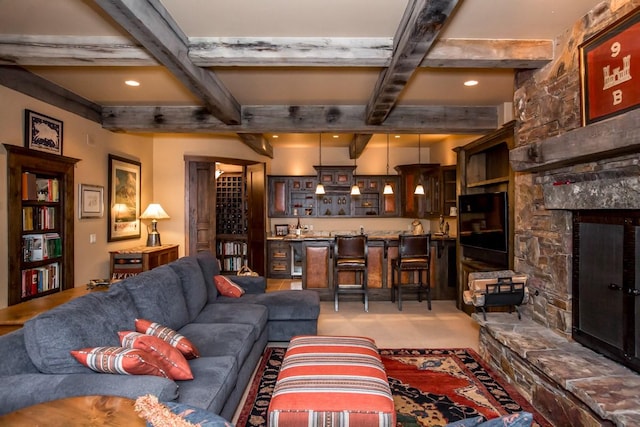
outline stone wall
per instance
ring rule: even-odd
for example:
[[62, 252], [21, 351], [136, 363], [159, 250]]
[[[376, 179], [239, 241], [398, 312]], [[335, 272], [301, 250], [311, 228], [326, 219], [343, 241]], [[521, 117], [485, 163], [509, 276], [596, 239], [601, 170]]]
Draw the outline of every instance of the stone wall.
[[[543, 184], [549, 181], [549, 172], [540, 174], [517, 173], [515, 179], [515, 270], [529, 274], [532, 293], [531, 315], [534, 320], [566, 336], [571, 336], [571, 295], [572, 217], [570, 211], [550, 209], [545, 205]], [[581, 126], [579, 65], [579, 45], [586, 40], [640, 5], [640, 0], [608, 0], [601, 3], [555, 41], [556, 59], [542, 69], [519, 72], [516, 77], [516, 90], [514, 98], [515, 116], [517, 120], [516, 133], [516, 146], [521, 147], [564, 133]], [[579, 173], [596, 168], [606, 169], [608, 164], [619, 166], [619, 158], [590, 165], [580, 165], [566, 169], [563, 173]]]

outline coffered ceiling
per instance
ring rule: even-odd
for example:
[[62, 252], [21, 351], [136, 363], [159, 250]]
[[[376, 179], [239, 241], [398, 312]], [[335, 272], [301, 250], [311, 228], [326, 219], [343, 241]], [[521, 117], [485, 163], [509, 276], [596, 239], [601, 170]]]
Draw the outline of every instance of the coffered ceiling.
[[[443, 134], [482, 134], [499, 126], [499, 111], [513, 99], [514, 69], [541, 67], [554, 57], [554, 39], [600, 2], [591, 0], [322, 0], [0, 0], [0, 83], [100, 122], [107, 129], [134, 132], [176, 132], [236, 134], [257, 152], [270, 157], [273, 145], [308, 139], [314, 145], [319, 131], [341, 135], [337, 140], [349, 145], [352, 158], [359, 156], [373, 134], [395, 133], [422, 134], [426, 140], [442, 138]], [[139, 87], [125, 86], [124, 80], [139, 80]], [[477, 86], [464, 87], [464, 81], [477, 80]]]

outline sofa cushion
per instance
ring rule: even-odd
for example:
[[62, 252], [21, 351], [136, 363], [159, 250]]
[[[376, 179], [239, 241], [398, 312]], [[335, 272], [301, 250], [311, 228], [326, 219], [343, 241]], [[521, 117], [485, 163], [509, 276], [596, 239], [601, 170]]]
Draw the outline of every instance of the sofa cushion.
[[234, 389], [238, 380], [239, 367], [235, 357], [229, 356], [221, 356], [219, 357], [203, 357], [190, 361], [191, 368], [194, 375], [194, 379], [190, 381], [177, 381], [180, 392], [178, 402], [185, 403], [199, 407], [215, 413], [220, 413]]
[[180, 279], [189, 314], [189, 321], [193, 320], [198, 314], [207, 302], [207, 287], [198, 262], [194, 257], [184, 257], [168, 264], [176, 273]]
[[224, 304], [215, 303], [211, 304], [207, 304], [196, 319], [192, 323], [235, 323], [252, 325], [254, 333], [253, 339], [257, 340], [267, 326], [268, 318], [268, 311], [267, 307], [257, 304]]
[[172, 329], [155, 322], [144, 319], [136, 319], [135, 322], [136, 331], [142, 333], [158, 337], [177, 349], [188, 359], [193, 359], [199, 357], [199, 352], [196, 346], [191, 341], [181, 334]]
[[244, 289], [227, 277], [222, 275], [215, 275], [214, 278], [214, 282], [217, 289], [220, 295], [233, 298], [239, 298], [245, 293]]
[[24, 329], [22, 328], [1, 336], [0, 337], [0, 368], [0, 376], [4, 376], [31, 373], [38, 373], [39, 371], [31, 361], [26, 349], [24, 339]]
[[206, 285], [208, 298], [207, 302], [213, 302], [217, 299], [218, 293], [213, 280], [214, 276], [220, 273], [217, 259], [214, 256], [211, 252], [207, 251], [197, 252], [195, 256], [201, 269], [204, 280]]
[[122, 346], [126, 348], [138, 349], [146, 351], [150, 353], [158, 359], [162, 364], [163, 369], [174, 379], [185, 380], [193, 379], [193, 375], [187, 361], [180, 351], [167, 342], [158, 337], [137, 332], [129, 331], [121, 331], [119, 334]]
[[97, 291], [75, 299], [45, 312], [26, 322], [24, 326], [24, 336], [26, 349], [33, 363], [41, 372], [50, 374], [67, 373], [86, 373], [91, 371], [79, 363], [71, 356], [70, 351], [88, 347], [113, 346], [120, 346], [117, 331], [135, 329], [134, 321], [138, 314], [132, 298], [126, 290], [118, 287], [113, 287], [107, 291]]
[[139, 317], [153, 321], [176, 330], [189, 322], [189, 314], [182, 286], [179, 277], [173, 269], [166, 264], [132, 277], [128, 278], [117, 284], [126, 288], [132, 296], [139, 313]]
[[120, 347], [96, 347], [92, 348], [87, 348], [71, 351], [72, 356], [80, 363], [99, 373], [105, 373], [129, 375], [150, 375], [171, 378], [167, 371], [163, 370], [163, 363], [150, 353], [144, 350]]
[[202, 357], [215, 356], [232, 356], [236, 358], [238, 366], [242, 366], [252, 348], [255, 341], [254, 334], [254, 330], [252, 325], [229, 323], [212, 324], [202, 323], [190, 323], [181, 328], [179, 332], [190, 339], [198, 348]]
[[269, 320], [288, 320], [311, 319], [317, 319], [320, 311], [320, 306], [319, 295], [316, 291], [306, 290], [291, 290], [289, 291], [278, 291], [259, 294], [251, 294], [247, 293], [238, 299], [223, 297], [218, 298], [218, 303], [247, 303], [264, 305], [269, 309]]

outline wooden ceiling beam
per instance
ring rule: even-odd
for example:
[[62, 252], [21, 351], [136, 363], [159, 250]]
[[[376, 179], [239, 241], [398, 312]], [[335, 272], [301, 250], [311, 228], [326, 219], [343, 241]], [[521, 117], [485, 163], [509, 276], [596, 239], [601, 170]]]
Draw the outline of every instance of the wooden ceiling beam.
[[95, 0], [95, 2], [128, 32], [138, 42], [143, 46], [183, 84], [202, 101], [210, 112], [227, 125], [240, 124], [240, 105], [233, 96], [212, 71], [198, 67], [188, 58], [188, 39], [158, 0]]
[[70, 112], [97, 123], [102, 123], [102, 107], [78, 95], [48, 81], [20, 67], [14, 66], [4, 66], [0, 65], [0, 85], [4, 86], [64, 110]]
[[497, 106], [396, 106], [382, 125], [366, 124], [363, 119], [366, 107], [364, 105], [302, 106], [272, 105], [268, 106], [242, 106], [242, 125], [226, 125], [214, 117], [203, 107], [191, 106], [174, 106], [158, 107], [136, 106], [103, 106], [103, 127], [113, 131], [193, 133], [241, 133], [258, 134], [276, 132], [309, 133], [332, 132], [359, 133], [363, 134], [400, 132], [407, 133], [426, 133], [481, 134], [489, 132], [499, 127]]
[[269, 142], [266, 139], [263, 134], [259, 133], [238, 133], [238, 137], [248, 146], [254, 150], [257, 153], [261, 155], [267, 156], [273, 160], [273, 148]]
[[[189, 59], [198, 67], [221, 67], [225, 66], [252, 67], [258, 66], [281, 67], [387, 67], [391, 59], [393, 40], [389, 38], [212, 38], [189, 38]], [[125, 37], [0, 35], [0, 64], [28, 66], [159, 66], [158, 61], [141, 46]], [[527, 69], [543, 67], [554, 58], [553, 40], [440, 39], [433, 45], [419, 67], [456, 68], [502, 68]]]
[[365, 119], [367, 124], [378, 125], [384, 122], [396, 104], [399, 97], [409, 80], [425, 57], [445, 23], [457, 5], [458, 0], [410, 0], [397, 32], [394, 38], [394, 48], [390, 64], [380, 75], [367, 105]]
[[349, 145], [349, 154], [351, 159], [358, 159], [366, 147], [373, 135], [369, 133], [370, 134], [365, 134], [357, 133], [359, 134], [354, 134], [353, 138]]

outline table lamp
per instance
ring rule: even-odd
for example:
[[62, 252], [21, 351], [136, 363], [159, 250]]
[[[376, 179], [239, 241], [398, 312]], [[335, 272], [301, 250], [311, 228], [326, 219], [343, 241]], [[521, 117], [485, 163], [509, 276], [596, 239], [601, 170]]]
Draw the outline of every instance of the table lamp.
[[161, 246], [160, 234], [157, 230], [157, 219], [169, 219], [170, 217], [166, 212], [161, 206], [160, 204], [154, 203], [150, 203], [140, 217], [140, 219], [151, 219], [151, 229], [148, 233], [147, 243], [146, 246]]

